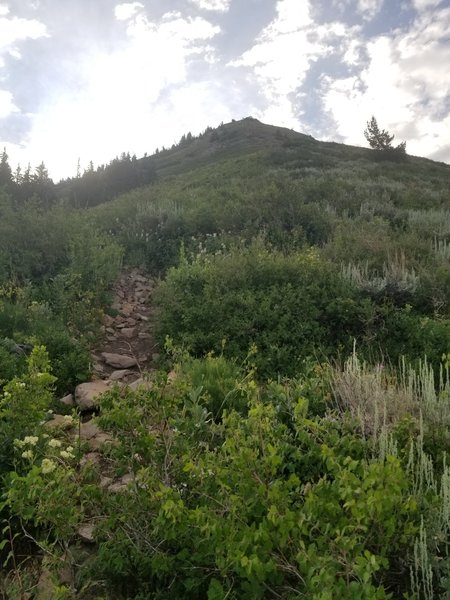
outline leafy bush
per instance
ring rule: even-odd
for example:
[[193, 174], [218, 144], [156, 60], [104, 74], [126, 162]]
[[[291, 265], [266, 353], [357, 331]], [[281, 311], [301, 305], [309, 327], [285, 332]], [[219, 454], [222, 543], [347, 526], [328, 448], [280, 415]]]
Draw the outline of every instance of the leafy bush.
[[157, 298], [160, 309], [158, 329], [160, 339], [169, 334], [177, 345], [184, 345], [196, 355], [205, 354], [211, 350], [221, 352], [222, 340], [226, 340], [224, 355], [243, 360], [252, 344], [256, 345], [258, 352], [254, 360], [261, 376], [291, 375], [295, 374], [306, 357], [317, 354], [329, 355], [341, 348], [351, 348], [352, 336], [361, 330], [366, 311], [364, 303], [359, 302], [358, 297], [333, 269], [313, 251], [287, 256], [267, 250], [256, 242], [251, 248], [220, 256], [200, 258], [190, 264], [185, 263], [169, 272], [166, 281], [161, 285]]
[[[380, 598], [399, 597], [411, 590], [410, 566], [421, 585], [420, 564], [414, 572], [414, 548], [425, 512], [443, 501], [431, 491], [430, 504], [419, 505], [409, 472], [396, 455], [372, 456], [367, 442], [355, 435], [354, 423], [328, 417], [312, 418], [297, 386], [271, 384], [263, 389], [249, 376], [240, 388], [247, 407], [245, 414], [225, 409], [221, 423], [211, 421], [198, 389], [188, 385], [190, 369], [187, 365], [184, 378], [171, 383], [160, 377], [149, 392], [114, 391], [103, 397], [100, 424], [117, 438], [108, 455], [115, 474], [131, 473], [133, 481], [119, 493], [99, 490], [90, 479], [81, 480], [76, 470], [65, 467], [64, 486], [57, 466], [53, 469], [55, 490], [37, 505], [29, 502], [30, 487], [47, 485], [52, 476], [45, 473], [43, 458], [14, 476], [7, 497], [10, 509], [24, 520], [26, 527], [39, 522], [47, 539], [66, 539], [84, 516], [78, 509], [77, 486], [94, 522], [98, 552], [81, 577], [103, 586], [117, 598], [239, 598], [292, 597], [292, 593], [311, 598]], [[93, 470], [94, 481], [99, 482], [102, 472]], [[438, 580], [434, 584], [436, 593], [441, 593]], [[200, 364], [192, 371], [195, 379]]]

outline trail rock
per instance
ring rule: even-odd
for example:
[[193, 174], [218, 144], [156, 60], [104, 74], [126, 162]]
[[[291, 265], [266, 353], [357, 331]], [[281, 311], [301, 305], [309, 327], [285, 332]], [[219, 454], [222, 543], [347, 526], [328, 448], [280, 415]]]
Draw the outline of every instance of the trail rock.
[[104, 445], [108, 444], [113, 445], [117, 444], [110, 435], [105, 432], [100, 432], [88, 440], [88, 444], [91, 451], [96, 452], [100, 450]]
[[67, 395], [61, 398], [60, 397], [60, 402], [66, 406], [70, 407], [74, 407], [75, 405], [73, 394], [67, 394]]
[[139, 378], [128, 386], [130, 389], [134, 391], [139, 390], [143, 390], [147, 391], [151, 389], [152, 389], [153, 385], [152, 382], [147, 380], [143, 378]]
[[78, 534], [81, 540], [85, 543], [91, 544], [95, 543], [94, 534], [93, 536], [94, 528], [94, 524], [90, 523], [85, 523], [81, 525], [80, 525], [77, 531]]
[[109, 379], [110, 381], [115, 382], [123, 379], [128, 375], [132, 374], [134, 372], [128, 369], [123, 369], [121, 370], [117, 370], [110, 374]]
[[94, 437], [102, 432], [102, 431], [99, 427], [93, 420], [82, 423], [81, 422], [79, 435], [81, 440], [87, 441]]
[[98, 397], [109, 390], [108, 383], [102, 380], [79, 384], [75, 390], [75, 402], [81, 411], [88, 411], [98, 407]]
[[114, 493], [126, 491], [128, 487], [128, 485], [134, 481], [134, 476], [131, 474], [126, 474], [114, 483], [108, 486], [108, 491]]
[[113, 482], [113, 478], [106, 476], [102, 476], [100, 480], [100, 484], [99, 484], [101, 488], [108, 488]]
[[150, 339], [151, 337], [151, 335], [145, 332], [140, 332], [138, 335], [139, 338], [142, 339]]
[[136, 330], [133, 326], [132, 328], [123, 328], [121, 331], [121, 335], [127, 339], [133, 339], [134, 335], [135, 337]]
[[127, 369], [136, 366], [137, 362], [135, 358], [129, 356], [104, 352], [103, 351], [102, 356], [104, 361], [109, 365], [118, 369]]
[[43, 426], [47, 429], [53, 429], [57, 428], [66, 429], [73, 427], [74, 423], [72, 417], [69, 415], [64, 415], [54, 414], [52, 420], [47, 421]]
[[107, 314], [105, 314], [103, 318], [104, 325], [107, 327], [111, 327], [114, 323], [114, 318], [111, 316]]
[[102, 458], [100, 453], [96, 452], [88, 452], [81, 458], [80, 463], [81, 466], [85, 466], [87, 464], [95, 465], [99, 466], [101, 464]]
[[129, 317], [132, 315], [134, 308], [130, 303], [124, 303], [121, 308], [121, 312], [124, 317]]
[[104, 368], [102, 364], [100, 363], [95, 363], [92, 368], [95, 373], [100, 375], [103, 374], [104, 370]]

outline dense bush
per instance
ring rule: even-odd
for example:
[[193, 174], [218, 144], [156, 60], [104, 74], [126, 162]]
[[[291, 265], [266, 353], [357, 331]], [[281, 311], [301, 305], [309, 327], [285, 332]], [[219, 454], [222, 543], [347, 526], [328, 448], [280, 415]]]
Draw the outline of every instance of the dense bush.
[[213, 257], [199, 258], [190, 264], [185, 263], [170, 271], [157, 296], [160, 309], [158, 328], [161, 341], [168, 334], [177, 345], [184, 345], [197, 356], [212, 350], [219, 352], [225, 339], [225, 356], [244, 358], [253, 343], [257, 348], [257, 355], [254, 359], [261, 376], [292, 375], [297, 372], [305, 358], [309, 356], [327, 356], [341, 349], [351, 349], [353, 339], [363, 328], [367, 307], [345, 281], [314, 251], [287, 256], [266, 250], [261, 244], [255, 243], [251, 248]]

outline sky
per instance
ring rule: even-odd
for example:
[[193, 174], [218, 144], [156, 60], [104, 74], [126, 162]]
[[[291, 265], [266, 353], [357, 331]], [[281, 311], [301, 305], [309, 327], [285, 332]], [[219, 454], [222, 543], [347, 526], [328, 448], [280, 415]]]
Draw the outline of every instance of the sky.
[[96, 167], [127, 151], [139, 157], [178, 141], [184, 133], [200, 134], [206, 127], [250, 116], [270, 124], [288, 127], [319, 139], [368, 146], [363, 133], [367, 122], [374, 114], [380, 126], [395, 134], [394, 144], [406, 140], [408, 153], [450, 163], [450, 0], [144, 0], [124, 3], [106, 0], [0, 0], [0, 148], [6, 148], [13, 171], [18, 163], [35, 167], [43, 160], [54, 180], [76, 175], [78, 160], [83, 171], [92, 160]]

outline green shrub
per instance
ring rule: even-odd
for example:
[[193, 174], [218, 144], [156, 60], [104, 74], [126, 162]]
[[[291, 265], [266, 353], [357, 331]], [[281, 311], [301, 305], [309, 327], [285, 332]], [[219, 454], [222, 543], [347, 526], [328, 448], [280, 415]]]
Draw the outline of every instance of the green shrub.
[[210, 351], [221, 352], [222, 341], [226, 340], [224, 355], [243, 360], [252, 344], [257, 346], [257, 354], [254, 361], [261, 376], [294, 375], [301, 367], [302, 361], [309, 356], [327, 356], [341, 348], [351, 348], [352, 338], [361, 329], [367, 310], [366, 306], [325, 260], [321, 260], [314, 251], [286, 256], [276, 252], [270, 252], [258, 243], [246, 250], [233, 251], [229, 254], [196, 259], [192, 264], [183, 263], [179, 268], [171, 270], [158, 292], [157, 301], [160, 307], [158, 330], [160, 341], [168, 334], [177, 345], [184, 345], [196, 355], [203, 355]]

